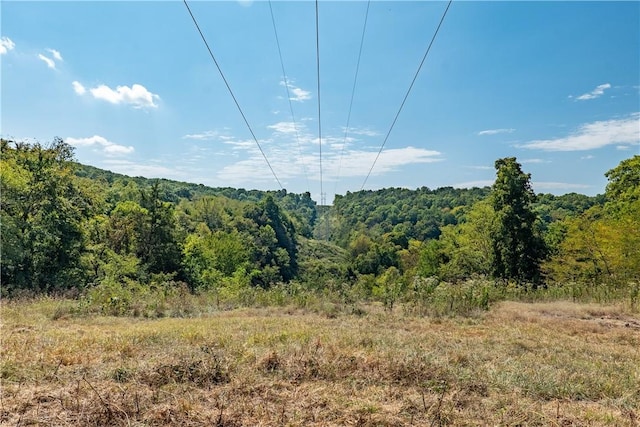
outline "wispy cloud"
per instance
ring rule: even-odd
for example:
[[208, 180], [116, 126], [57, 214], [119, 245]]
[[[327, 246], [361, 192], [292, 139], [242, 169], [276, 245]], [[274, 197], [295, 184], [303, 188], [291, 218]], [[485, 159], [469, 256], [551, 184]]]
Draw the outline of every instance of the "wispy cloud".
[[[161, 99], [158, 95], [150, 92], [143, 86], [139, 84], [134, 84], [130, 87], [126, 86], [117, 86], [115, 90], [103, 84], [88, 90], [88, 91], [94, 98], [106, 101], [113, 104], [128, 104], [138, 109], [143, 108], [157, 108], [158, 106], [154, 101]], [[87, 92], [87, 90], [80, 82], [74, 81], [72, 84], [76, 94], [83, 95]]]
[[134, 146], [128, 146], [120, 145], [110, 141], [103, 137], [95, 134], [94, 136], [85, 138], [79, 138], [67, 137], [66, 142], [75, 147], [96, 147], [99, 151], [108, 156], [117, 156], [129, 154], [134, 152]]
[[52, 54], [54, 59], [61, 62], [63, 61], [63, 59], [60, 52], [54, 49], [48, 48], [49, 49], [45, 49]]
[[0, 40], [0, 54], [5, 54], [9, 51], [14, 49], [15, 48], [15, 44], [10, 38], [6, 37], [1, 37]]
[[577, 97], [576, 96], [576, 100], [588, 100], [595, 99], [603, 95], [605, 90], [611, 88], [611, 84], [607, 83], [598, 86], [593, 90], [590, 92], [581, 95]]
[[522, 164], [536, 164], [551, 163], [551, 161], [537, 158], [533, 158], [531, 159], [524, 159], [520, 161], [518, 161]]
[[579, 151], [596, 149], [610, 145], [624, 146], [640, 144], [640, 113], [632, 113], [627, 117], [620, 119], [614, 119], [603, 121], [598, 121], [581, 125], [577, 130], [570, 135], [553, 139], [541, 140], [534, 140], [518, 146], [518, 147], [530, 149], [537, 149], [547, 151]]
[[274, 131], [279, 133], [288, 134], [295, 133], [297, 130], [296, 124], [293, 122], [278, 122], [278, 123], [271, 125], [267, 126], [267, 128], [274, 130]]
[[[380, 155], [372, 172], [372, 176], [381, 175], [396, 170], [401, 167], [413, 164], [423, 164], [443, 161], [442, 152], [409, 146], [401, 148], [383, 150]], [[348, 165], [348, 168], [342, 168], [342, 176], [365, 176], [374, 161], [377, 151], [352, 150], [348, 150], [343, 157], [343, 164]], [[336, 166], [338, 158], [334, 157], [328, 168], [330, 172], [337, 172]]]
[[47, 67], [52, 69], [56, 69], [56, 64], [54, 60], [45, 56], [42, 54], [38, 54], [38, 58], [44, 62], [46, 63]]
[[291, 101], [302, 102], [311, 99], [311, 92], [300, 88], [290, 83], [284, 83], [286, 82], [281, 80], [280, 85], [284, 86], [288, 86]]
[[221, 131], [215, 130], [208, 130], [210, 131], [206, 131], [194, 134], [188, 134], [183, 136], [182, 139], [201, 140], [213, 140], [221, 137], [222, 135]]
[[82, 95], [86, 93], [86, 89], [82, 84], [77, 81], [73, 81], [72, 84], [75, 94]]
[[110, 160], [105, 160], [103, 163], [105, 167], [114, 172], [121, 173], [130, 176], [142, 176], [148, 178], [184, 179], [189, 176], [189, 174], [181, 170], [155, 164], [139, 163], [127, 160], [115, 159]]
[[57, 62], [64, 62], [61, 54], [58, 50], [47, 48], [46, 51], [50, 53], [51, 57], [42, 54], [38, 54], [38, 58], [44, 62], [47, 66], [47, 67], [52, 69], [56, 69]]
[[491, 166], [481, 165], [483, 166], [468, 166], [468, 168], [480, 170], [494, 170], [495, 168]]
[[531, 184], [535, 191], [548, 190], [582, 190], [587, 189], [592, 187], [589, 185], [572, 183], [556, 182], [550, 182], [532, 181]]
[[[320, 173], [317, 149], [317, 138], [303, 131], [300, 135], [300, 145], [296, 145], [295, 139], [290, 135], [291, 127], [287, 122], [281, 122], [268, 127], [274, 130], [278, 129], [283, 131], [280, 138], [260, 140], [260, 143], [266, 153], [270, 163], [280, 180], [285, 184], [288, 179], [299, 179], [305, 175], [312, 180], [319, 180]], [[369, 171], [378, 152], [378, 149], [350, 148], [342, 151], [343, 137], [328, 135], [323, 141], [323, 179], [327, 182], [349, 177], [364, 177]], [[260, 182], [268, 182], [274, 179], [254, 141], [230, 138], [223, 141], [242, 159], [223, 168], [217, 175], [220, 180], [238, 185]], [[384, 150], [380, 155], [371, 176], [381, 175], [398, 169], [406, 165], [431, 163], [443, 160], [441, 152], [408, 146], [401, 148]], [[347, 141], [353, 143], [353, 138]]]
[[494, 182], [493, 180], [475, 180], [477, 181], [472, 181], [455, 184], [452, 186], [455, 188], [469, 188], [478, 187], [482, 188], [483, 187], [492, 186]]
[[507, 133], [512, 133], [516, 130], [512, 128], [500, 128], [498, 129], [491, 129], [479, 131], [478, 134], [480, 136], [489, 135], [493, 135]]
[[[359, 135], [373, 137], [379, 136], [382, 135], [378, 132], [374, 130], [367, 128], [349, 128], [347, 132], [351, 135]], [[347, 129], [343, 127], [343, 132]]]

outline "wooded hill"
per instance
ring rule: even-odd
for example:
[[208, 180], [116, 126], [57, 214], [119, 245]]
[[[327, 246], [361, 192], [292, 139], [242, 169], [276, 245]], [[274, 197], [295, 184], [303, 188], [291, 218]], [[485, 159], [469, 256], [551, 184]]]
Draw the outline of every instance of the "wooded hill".
[[319, 291], [337, 286], [364, 298], [378, 298], [387, 303], [421, 285], [426, 279], [451, 285], [482, 277], [496, 286], [514, 286], [526, 289], [572, 284], [626, 288], [640, 281], [640, 159], [640, 155], [631, 157], [606, 174], [609, 180], [605, 195], [590, 197], [573, 193], [560, 196], [533, 193], [529, 178], [514, 157], [496, 160], [496, 182], [492, 187], [465, 189], [424, 187], [414, 190], [398, 188], [355, 192], [336, 197], [332, 207], [318, 207], [308, 194], [209, 187], [177, 181], [126, 176], [79, 164], [74, 160], [72, 148], [58, 138], [47, 145], [2, 140], [1, 174], [2, 266], [2, 294], [70, 293], [80, 295], [100, 290], [144, 289], [157, 285], [187, 288], [189, 292], [224, 291], [273, 287]]

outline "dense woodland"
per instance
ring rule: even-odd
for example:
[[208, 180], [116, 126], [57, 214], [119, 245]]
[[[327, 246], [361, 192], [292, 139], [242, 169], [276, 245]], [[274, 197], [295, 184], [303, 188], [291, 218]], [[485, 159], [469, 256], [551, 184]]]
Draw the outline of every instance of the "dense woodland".
[[573, 193], [560, 196], [533, 193], [528, 175], [514, 157], [496, 160], [496, 181], [492, 187], [465, 189], [448, 188], [411, 190], [399, 188], [355, 192], [336, 197], [333, 206], [317, 206], [308, 194], [209, 187], [181, 182], [128, 177], [76, 163], [72, 147], [59, 138], [46, 145], [2, 140], [1, 164], [2, 296], [62, 294], [112, 307], [149, 292], [210, 293], [220, 300], [239, 301], [238, 295], [275, 289], [284, 294], [338, 295], [347, 300], [380, 301], [392, 309], [394, 302], [430, 298], [445, 289], [450, 293], [460, 290], [485, 307], [496, 291], [507, 289], [530, 293], [565, 289], [557, 295], [578, 297], [598, 288], [600, 294], [638, 299], [640, 269], [640, 156], [634, 155], [606, 173], [609, 182], [604, 195], [590, 197]]

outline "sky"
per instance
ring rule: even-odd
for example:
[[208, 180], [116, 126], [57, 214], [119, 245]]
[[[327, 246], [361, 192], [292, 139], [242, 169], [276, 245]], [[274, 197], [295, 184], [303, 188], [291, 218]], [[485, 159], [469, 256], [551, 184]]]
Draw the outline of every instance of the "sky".
[[103, 1], [5, 1], [0, 2], [1, 137], [47, 143], [59, 136], [74, 147], [79, 162], [132, 176], [159, 177], [214, 186], [311, 193], [314, 200], [331, 204], [335, 194], [389, 187], [468, 187], [491, 185], [495, 178], [495, 159], [515, 156], [530, 177], [535, 192], [601, 194], [606, 186], [605, 172], [640, 152], [640, 2], [588, 2], [453, 1], [425, 59], [425, 53], [449, 3], [440, 1], [318, 1], [318, 40], [315, 1], [189, 1], [189, 6], [224, 76], [223, 80], [183, 1]]

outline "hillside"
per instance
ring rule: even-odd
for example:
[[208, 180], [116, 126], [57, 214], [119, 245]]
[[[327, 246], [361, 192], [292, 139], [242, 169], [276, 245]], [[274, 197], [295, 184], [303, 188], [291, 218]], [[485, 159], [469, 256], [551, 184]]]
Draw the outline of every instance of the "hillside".
[[[565, 284], [579, 285], [589, 296], [602, 286], [611, 299], [624, 295], [638, 277], [638, 219], [640, 155], [628, 159], [607, 173], [610, 183], [604, 196], [533, 194], [529, 176], [514, 157], [496, 160], [497, 179], [493, 187], [465, 189], [424, 187], [413, 190], [397, 188], [355, 192], [336, 197], [334, 205], [318, 207], [308, 193], [220, 188], [169, 180], [124, 176], [74, 162], [72, 147], [57, 139], [47, 146], [2, 140], [2, 291], [3, 295], [66, 294], [81, 296], [94, 295], [92, 302], [106, 305], [115, 297], [123, 305], [112, 311], [130, 313], [127, 301], [142, 300], [146, 291], [182, 286], [194, 293], [211, 292], [228, 297], [231, 304], [237, 304], [254, 289], [284, 288], [292, 292], [336, 292], [348, 300], [377, 300], [392, 308], [397, 301], [431, 297], [433, 291], [477, 279], [524, 289], [558, 287], [566, 294]], [[477, 286], [471, 305], [486, 306], [490, 298], [504, 298], [502, 290], [482, 297], [486, 285]], [[436, 280], [436, 287], [420, 288], [430, 280]]]

